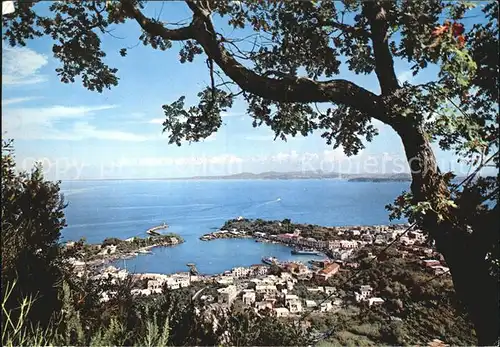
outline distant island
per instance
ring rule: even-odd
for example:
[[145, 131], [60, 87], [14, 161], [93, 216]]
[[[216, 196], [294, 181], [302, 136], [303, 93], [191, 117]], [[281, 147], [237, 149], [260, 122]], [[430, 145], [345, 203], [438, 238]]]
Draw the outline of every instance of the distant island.
[[[98, 179], [83, 179], [80, 181], [118, 181], [141, 180], [149, 180], [153, 181], [158, 180], [287, 180], [310, 179], [331, 179], [346, 180], [350, 182], [411, 182], [411, 175], [408, 173], [403, 173], [393, 174], [389, 173], [381, 174], [353, 173], [345, 173], [316, 171], [298, 171], [286, 172], [270, 171], [259, 173], [255, 173], [245, 172], [236, 174], [228, 175], [200, 176], [169, 178], [120, 178]], [[453, 180], [458, 180], [463, 179], [463, 177], [457, 177]]]
[[349, 178], [348, 181], [351, 182], [411, 182], [412, 179], [410, 174], [403, 173], [403, 174], [388, 175], [382, 176], [369, 176], [357, 177]]

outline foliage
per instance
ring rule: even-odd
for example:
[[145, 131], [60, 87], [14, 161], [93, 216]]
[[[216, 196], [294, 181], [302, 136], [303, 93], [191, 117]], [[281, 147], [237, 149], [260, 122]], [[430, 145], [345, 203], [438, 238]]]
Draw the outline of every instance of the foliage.
[[[62, 278], [64, 265], [61, 261], [59, 243], [60, 232], [65, 225], [63, 209], [65, 205], [63, 198], [60, 194], [59, 184], [44, 180], [40, 164], [36, 166], [29, 172], [16, 172], [12, 141], [2, 141], [2, 205], [1, 209], [2, 239], [1, 253], [2, 263], [2, 283], [17, 283], [5, 305], [11, 308], [16, 306], [15, 298], [24, 297], [39, 297], [43, 299], [32, 302], [30, 312], [31, 318], [42, 323], [47, 322], [51, 312], [59, 306], [56, 287]], [[5, 286], [1, 286], [4, 297]]]

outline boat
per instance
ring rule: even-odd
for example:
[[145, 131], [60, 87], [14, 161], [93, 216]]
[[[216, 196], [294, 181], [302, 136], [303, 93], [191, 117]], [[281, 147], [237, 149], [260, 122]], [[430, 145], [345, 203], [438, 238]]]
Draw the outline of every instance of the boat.
[[263, 257], [262, 260], [262, 262], [266, 264], [271, 265], [277, 264], [278, 260], [277, 258], [273, 257]]
[[294, 249], [290, 252], [293, 254], [298, 255], [318, 255], [321, 254], [317, 251], [313, 249]]

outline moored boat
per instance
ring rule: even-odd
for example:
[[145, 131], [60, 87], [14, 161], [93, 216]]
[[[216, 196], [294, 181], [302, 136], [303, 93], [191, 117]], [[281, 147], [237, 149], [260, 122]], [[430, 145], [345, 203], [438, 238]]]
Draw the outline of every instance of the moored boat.
[[278, 261], [277, 258], [273, 257], [263, 257], [262, 260], [263, 263], [270, 265], [277, 264]]
[[321, 254], [317, 251], [312, 249], [294, 249], [290, 252], [293, 254], [298, 255], [317, 255]]

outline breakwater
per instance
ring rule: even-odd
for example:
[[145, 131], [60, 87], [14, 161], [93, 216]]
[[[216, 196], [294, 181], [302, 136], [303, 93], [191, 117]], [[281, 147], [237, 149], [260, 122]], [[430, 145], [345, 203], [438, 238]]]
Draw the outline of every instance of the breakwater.
[[151, 228], [146, 231], [147, 234], [152, 235], [162, 235], [159, 233], [159, 229], [160, 230], [168, 229], [169, 226], [165, 223], [161, 224], [163, 225], [156, 226]]

